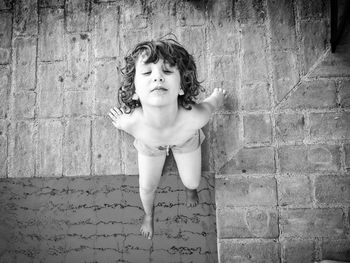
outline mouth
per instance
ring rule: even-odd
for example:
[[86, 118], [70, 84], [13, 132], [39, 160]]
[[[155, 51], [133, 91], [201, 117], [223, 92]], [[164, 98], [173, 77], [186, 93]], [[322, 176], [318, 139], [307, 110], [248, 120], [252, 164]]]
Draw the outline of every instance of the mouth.
[[167, 89], [162, 86], [157, 86], [151, 90], [151, 92], [156, 91], [167, 91]]

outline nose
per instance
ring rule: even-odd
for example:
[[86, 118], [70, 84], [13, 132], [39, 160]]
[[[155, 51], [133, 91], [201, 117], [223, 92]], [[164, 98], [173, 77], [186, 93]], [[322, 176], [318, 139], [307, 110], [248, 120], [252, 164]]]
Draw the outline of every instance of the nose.
[[164, 78], [161, 71], [159, 70], [154, 70], [154, 74], [153, 78], [154, 82], [159, 82], [157, 81], [162, 82], [164, 81]]

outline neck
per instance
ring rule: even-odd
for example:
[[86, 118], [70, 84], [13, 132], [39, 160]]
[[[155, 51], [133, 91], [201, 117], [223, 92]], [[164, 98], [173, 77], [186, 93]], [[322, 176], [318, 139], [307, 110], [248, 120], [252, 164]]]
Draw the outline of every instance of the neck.
[[173, 125], [177, 117], [178, 111], [178, 104], [176, 103], [174, 104], [168, 105], [160, 107], [155, 107], [149, 106], [143, 107], [143, 113], [146, 120], [151, 126], [158, 128], [165, 128], [169, 127]]

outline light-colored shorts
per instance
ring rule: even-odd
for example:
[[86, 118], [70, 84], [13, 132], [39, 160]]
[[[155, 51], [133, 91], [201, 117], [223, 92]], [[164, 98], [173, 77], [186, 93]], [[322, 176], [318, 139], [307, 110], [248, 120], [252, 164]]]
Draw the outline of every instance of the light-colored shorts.
[[205, 138], [203, 131], [200, 128], [193, 136], [183, 143], [179, 145], [169, 145], [156, 147], [154, 146], [150, 146], [145, 144], [139, 140], [135, 139], [134, 143], [133, 143], [138, 152], [142, 153], [143, 155], [150, 156], [160, 156], [164, 154], [168, 155], [169, 154], [169, 150], [171, 149], [173, 153], [188, 153], [194, 151], [200, 147], [200, 146], [203, 142]]

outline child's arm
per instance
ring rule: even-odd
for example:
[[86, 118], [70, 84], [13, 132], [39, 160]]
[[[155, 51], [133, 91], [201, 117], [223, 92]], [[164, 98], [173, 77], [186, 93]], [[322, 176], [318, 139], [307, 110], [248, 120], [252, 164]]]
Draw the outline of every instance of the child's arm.
[[194, 107], [194, 119], [197, 125], [195, 126], [203, 127], [209, 120], [211, 116], [211, 114], [215, 112], [219, 107], [223, 105], [224, 100], [226, 96], [226, 91], [223, 89], [219, 88], [215, 88], [212, 94]]
[[226, 96], [226, 91], [223, 89], [219, 88], [215, 88], [213, 92], [208, 98], [204, 99], [202, 103], [199, 104], [206, 109], [209, 115], [210, 115], [216, 111], [223, 103]]

